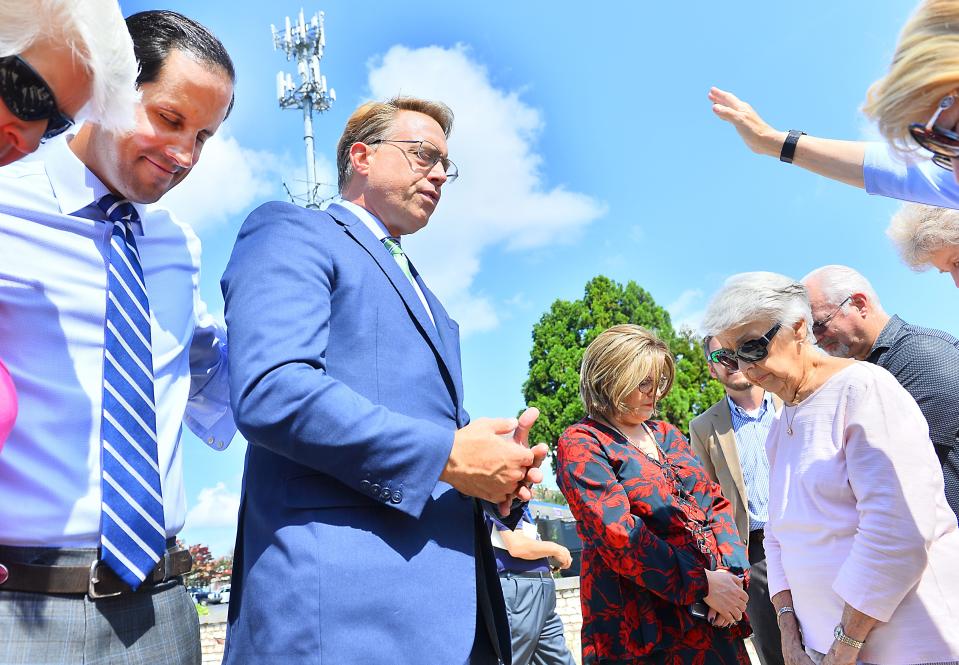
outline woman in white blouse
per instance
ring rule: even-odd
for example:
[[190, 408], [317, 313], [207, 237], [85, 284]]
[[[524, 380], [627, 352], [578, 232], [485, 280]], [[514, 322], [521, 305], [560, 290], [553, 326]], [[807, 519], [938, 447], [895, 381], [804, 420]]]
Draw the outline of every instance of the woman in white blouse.
[[711, 361], [741, 369], [750, 380], [785, 400], [785, 407], [773, 426], [766, 445], [770, 464], [770, 520], [766, 527], [769, 591], [779, 617], [785, 659], [788, 665], [874, 663], [886, 665], [959, 662], [959, 529], [944, 496], [942, 472], [929, 437], [926, 423], [914, 400], [887, 371], [875, 365], [827, 356], [815, 348], [808, 297], [801, 283], [774, 273], [746, 273], [732, 277], [710, 303], [702, 327], [723, 346], [711, 354]]

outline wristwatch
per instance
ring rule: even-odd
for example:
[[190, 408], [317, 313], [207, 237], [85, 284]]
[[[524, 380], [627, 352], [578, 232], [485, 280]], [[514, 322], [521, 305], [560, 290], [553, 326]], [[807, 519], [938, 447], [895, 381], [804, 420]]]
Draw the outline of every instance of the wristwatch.
[[865, 645], [865, 641], [858, 641], [846, 635], [841, 624], [837, 624], [834, 630], [834, 637], [840, 642], [848, 646], [850, 646], [856, 649], [862, 649]]

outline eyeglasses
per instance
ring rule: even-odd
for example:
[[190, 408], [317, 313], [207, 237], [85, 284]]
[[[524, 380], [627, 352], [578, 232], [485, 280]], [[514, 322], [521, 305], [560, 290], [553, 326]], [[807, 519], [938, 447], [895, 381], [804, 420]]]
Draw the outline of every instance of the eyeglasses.
[[41, 139], [46, 140], [56, 137], [74, 124], [74, 120], [60, 111], [53, 92], [41, 75], [17, 54], [0, 58], [0, 97], [13, 115], [26, 122], [41, 120], [47, 120], [47, 127]]
[[[638, 390], [645, 395], [651, 395], [654, 387], [654, 379], [651, 377], [647, 377], [637, 386]], [[668, 377], [662, 374], [659, 378], [658, 382], [655, 386], [656, 390], [656, 396], [660, 396], [664, 394], [669, 383]]]
[[826, 327], [831, 320], [839, 313], [847, 302], [849, 302], [852, 296], [850, 295], [845, 298], [835, 310], [828, 316], [821, 320], [813, 322], [812, 328], [814, 336], [818, 338], [822, 336], [826, 331]]
[[914, 140], [923, 148], [933, 153], [932, 161], [938, 166], [947, 170], [953, 170], [951, 159], [959, 158], [959, 134], [954, 131], [935, 126], [936, 122], [944, 111], [954, 105], [957, 100], [956, 95], [950, 94], [943, 98], [927, 124], [915, 123], [909, 125], [910, 133]]
[[737, 371], [739, 367], [739, 362], [756, 363], [767, 357], [769, 344], [781, 328], [781, 324], [777, 322], [766, 334], [759, 338], [745, 341], [735, 351], [723, 348], [711, 352], [708, 357], [710, 362], [717, 363], [730, 370]]
[[432, 170], [437, 163], [441, 163], [448, 183], [454, 181], [458, 176], [458, 167], [448, 157], [444, 157], [436, 146], [425, 140], [394, 140], [383, 139], [370, 142], [369, 146], [382, 143], [391, 144], [401, 143], [415, 145], [415, 149], [403, 151], [408, 155], [414, 157], [418, 167], [428, 173]]

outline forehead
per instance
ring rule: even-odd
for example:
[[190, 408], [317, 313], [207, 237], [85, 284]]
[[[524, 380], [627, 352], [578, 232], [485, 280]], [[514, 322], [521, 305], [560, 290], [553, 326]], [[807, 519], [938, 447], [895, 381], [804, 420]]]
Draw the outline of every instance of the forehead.
[[760, 338], [764, 335], [775, 325], [773, 321], [769, 320], [762, 321], [753, 321], [728, 329], [717, 334], [713, 339], [723, 348], [734, 349], [744, 342], [747, 341]]
[[442, 151], [446, 150], [446, 138], [441, 127], [437, 121], [428, 115], [419, 112], [406, 110], [399, 110], [391, 123], [391, 138], [410, 140], [428, 140]]
[[946, 245], [934, 251], [929, 254], [929, 262], [938, 269], [948, 271], [952, 269], [951, 264], [959, 259], [959, 245]]
[[184, 114], [191, 110], [200, 114], [217, 116], [222, 120], [226, 115], [233, 93], [233, 84], [226, 71], [217, 65], [197, 60], [187, 52], [179, 49], [169, 52], [155, 80], [140, 86], [145, 102], [167, 102], [184, 104], [186, 108], [176, 110]]

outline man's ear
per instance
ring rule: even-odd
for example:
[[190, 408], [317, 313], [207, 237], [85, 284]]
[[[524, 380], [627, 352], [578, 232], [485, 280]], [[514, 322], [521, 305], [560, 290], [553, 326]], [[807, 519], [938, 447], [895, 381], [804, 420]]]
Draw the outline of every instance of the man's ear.
[[871, 302], [866, 294], [857, 292], [850, 295], [850, 304], [859, 311], [859, 315], [863, 318], [868, 314], [872, 312]]
[[365, 176], [369, 175], [370, 165], [370, 161], [374, 151], [372, 147], [364, 143], [358, 142], [352, 145], [349, 152], [349, 156], [353, 172]]

